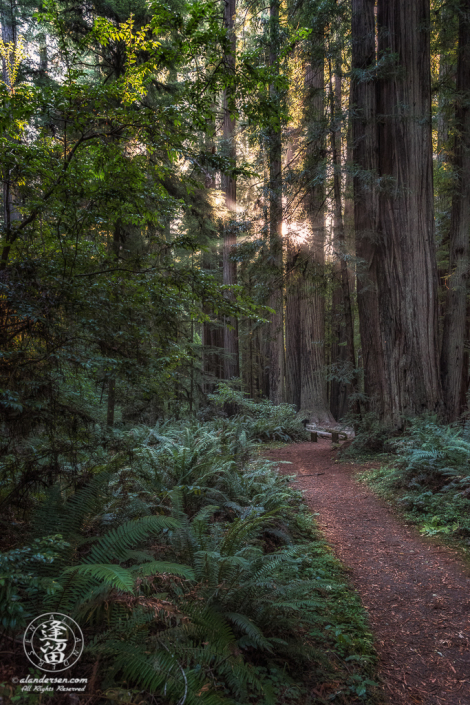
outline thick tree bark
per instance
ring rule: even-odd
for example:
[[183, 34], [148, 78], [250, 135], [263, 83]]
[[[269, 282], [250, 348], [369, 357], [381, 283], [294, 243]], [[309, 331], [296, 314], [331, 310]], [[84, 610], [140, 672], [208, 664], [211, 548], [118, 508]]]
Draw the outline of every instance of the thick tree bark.
[[416, 0], [412, 3], [401, 0], [378, 0], [378, 45], [380, 54], [390, 63], [396, 58], [393, 65], [389, 65], [377, 84], [379, 171], [382, 183], [379, 198], [379, 211], [377, 259], [380, 319], [385, 368], [385, 387], [381, 395], [382, 419], [396, 427], [402, 427], [403, 417], [440, 409], [441, 399], [438, 356], [437, 299], [437, 272], [434, 240], [431, 120], [431, 95], [429, 29], [430, 18], [429, 0]]
[[[269, 305], [276, 312], [270, 316], [269, 334], [269, 398], [276, 405], [284, 401], [284, 332], [283, 309], [283, 254], [282, 231], [282, 151], [280, 115], [280, 97], [275, 86], [271, 85], [270, 93], [276, 112], [276, 117], [269, 135], [269, 223], [271, 274], [271, 293]], [[271, 0], [270, 9], [270, 65], [279, 71], [280, 30], [279, 25], [279, 0]]]
[[[223, 239], [223, 285], [235, 285], [237, 281], [237, 264], [232, 258], [236, 241], [236, 181], [231, 175], [222, 174], [221, 184], [225, 197], [225, 204], [229, 214], [228, 219], [224, 226]], [[229, 379], [239, 376], [239, 356], [238, 323], [237, 318], [227, 318], [224, 323], [224, 378]], [[224, 92], [224, 114], [223, 137], [226, 156], [232, 160], [236, 161], [235, 121], [230, 114], [230, 89], [226, 88]], [[225, 0], [224, 17], [224, 24], [229, 31], [230, 53], [225, 56], [226, 69], [230, 73], [235, 73], [236, 36], [234, 30], [234, 18], [236, 10], [236, 0]], [[234, 294], [228, 294], [232, 299]]]
[[357, 265], [357, 297], [361, 342], [361, 359], [364, 372], [364, 391], [367, 399], [366, 408], [388, 418], [390, 412], [388, 399], [385, 395], [385, 367], [380, 326], [378, 287], [377, 222], [378, 210], [376, 182], [378, 166], [375, 81], [374, 72], [376, 59], [375, 0], [352, 0], [352, 105], [351, 114], [352, 126], [353, 158], [355, 173], [353, 184], [354, 190], [354, 219]]
[[448, 288], [443, 330], [443, 336], [441, 356], [441, 369], [444, 398], [445, 414], [447, 421], [454, 421], [462, 411], [462, 396], [461, 392], [464, 363], [464, 348], [466, 329], [467, 295], [469, 259], [470, 213], [470, 0], [461, 0], [459, 8], [459, 34], [455, 123], [454, 167], [456, 180], [456, 185], [452, 201]]

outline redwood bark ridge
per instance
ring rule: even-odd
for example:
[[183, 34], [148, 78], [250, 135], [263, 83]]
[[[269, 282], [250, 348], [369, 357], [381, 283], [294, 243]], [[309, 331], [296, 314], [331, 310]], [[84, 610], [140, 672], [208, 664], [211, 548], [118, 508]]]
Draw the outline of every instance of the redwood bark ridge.
[[388, 63], [377, 83], [378, 159], [381, 186], [379, 196], [377, 277], [383, 354], [385, 365], [385, 390], [381, 412], [385, 421], [400, 428], [404, 417], [440, 409], [441, 398], [438, 358], [437, 297], [437, 269], [434, 244], [431, 108], [430, 48], [429, 37], [430, 14], [428, 0], [415, 0], [411, 3], [400, 0], [378, 0], [378, 54]]
[[385, 365], [380, 332], [380, 322], [378, 292], [377, 229], [378, 210], [376, 181], [378, 169], [375, 72], [376, 60], [375, 0], [352, 0], [352, 106], [351, 115], [352, 123], [353, 157], [355, 172], [353, 181], [354, 193], [354, 220], [357, 262], [357, 295], [361, 341], [362, 363], [364, 371], [364, 389], [367, 399], [366, 408], [385, 417], [390, 415], [388, 400], [384, 395], [386, 387], [384, 369]]

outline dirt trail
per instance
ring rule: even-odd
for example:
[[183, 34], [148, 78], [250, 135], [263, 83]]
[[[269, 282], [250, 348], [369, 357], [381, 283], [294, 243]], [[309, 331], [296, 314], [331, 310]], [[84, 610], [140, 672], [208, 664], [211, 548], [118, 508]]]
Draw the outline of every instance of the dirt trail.
[[420, 537], [416, 530], [401, 523], [391, 512], [386, 503], [380, 500], [366, 487], [352, 479], [359, 466], [346, 463], [335, 463], [336, 454], [328, 440], [321, 440], [317, 443], [300, 443], [264, 453], [269, 459], [290, 461], [293, 465], [280, 465], [282, 473], [298, 475], [299, 484], [312, 511], [319, 513], [318, 523], [341, 561], [349, 568], [351, 579], [368, 611], [381, 663], [381, 673], [390, 705], [470, 705], [470, 573], [452, 551]]

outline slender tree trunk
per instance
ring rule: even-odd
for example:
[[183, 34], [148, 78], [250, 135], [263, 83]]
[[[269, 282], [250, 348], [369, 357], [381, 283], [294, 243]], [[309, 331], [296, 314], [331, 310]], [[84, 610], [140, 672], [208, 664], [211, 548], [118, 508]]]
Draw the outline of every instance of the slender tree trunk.
[[352, 7], [352, 134], [355, 174], [353, 182], [354, 192], [354, 219], [357, 265], [357, 297], [361, 343], [362, 363], [364, 371], [364, 391], [367, 398], [366, 408], [387, 418], [390, 414], [390, 406], [385, 395], [385, 365], [380, 328], [378, 285], [377, 224], [378, 209], [376, 182], [378, 166], [376, 105], [374, 69], [376, 60], [375, 0], [353, 0]]
[[[352, 375], [356, 367], [354, 345], [354, 326], [349, 281], [345, 233], [342, 211], [341, 184], [341, 100], [342, 96], [341, 83], [341, 76], [336, 74], [334, 84], [330, 81], [330, 101], [331, 117], [330, 140], [334, 173], [333, 178], [334, 206], [334, 248], [337, 261], [336, 273], [339, 286], [333, 293], [333, 315], [335, 330], [335, 338], [332, 350], [332, 362], [340, 366], [343, 370], [343, 374]], [[344, 416], [348, 409], [348, 400], [355, 386], [352, 382], [333, 380], [331, 387], [331, 410], [334, 416], [338, 420]]]
[[[440, 10], [439, 27], [439, 42], [440, 46], [439, 65], [439, 87], [437, 113], [437, 146], [436, 165], [439, 176], [439, 183], [435, 193], [435, 225], [437, 246], [440, 251], [438, 270], [438, 283], [442, 290], [446, 286], [450, 249], [450, 225], [452, 206], [452, 196], [448, 178], [452, 178], [449, 167], [452, 155], [452, 146], [449, 141], [450, 127], [455, 112], [456, 70], [456, 60], [454, 48], [458, 40], [458, 26], [455, 22], [455, 16], [451, 8], [444, 3]], [[446, 297], [440, 295], [438, 317], [440, 321], [444, 320], [446, 304]]]
[[[286, 402], [294, 405], [298, 411], [300, 410], [301, 392], [301, 355], [300, 342], [302, 333], [300, 323], [300, 290], [299, 286], [301, 277], [298, 265], [299, 247], [296, 241], [295, 235], [290, 234], [284, 240], [286, 257], [285, 268], [285, 341], [286, 359], [285, 366]], [[290, 137], [285, 160], [288, 169], [299, 146], [297, 133], [292, 133]]]
[[116, 379], [112, 378], [108, 380], [108, 387], [107, 410], [107, 427], [113, 427], [114, 423], [115, 413], [115, 389]]
[[[202, 385], [204, 394], [213, 392], [218, 381], [224, 378], [223, 359], [222, 353], [224, 345], [224, 333], [222, 324], [216, 321], [204, 321], [202, 333], [203, 352], [202, 361]], [[219, 270], [220, 264], [220, 245], [217, 241], [211, 247], [211, 252], [204, 252], [202, 259], [203, 268], [213, 274]], [[206, 144], [206, 151], [214, 155], [216, 147], [214, 143], [215, 125], [211, 123], [208, 131], [210, 136]], [[212, 170], [208, 170], [205, 175], [204, 183], [205, 189], [212, 189], [216, 187], [216, 173]], [[211, 313], [206, 307], [205, 313]]]
[[216, 322], [209, 322], [205, 321], [203, 329], [204, 361], [204, 389], [205, 393], [210, 393], [214, 391], [215, 386], [218, 381], [224, 378], [223, 371], [223, 360], [221, 355], [223, 348], [223, 330], [220, 324]]
[[[113, 238], [111, 242], [108, 239], [108, 245], [111, 255], [117, 259], [118, 259], [122, 248], [125, 247], [126, 239], [126, 232], [123, 226], [121, 219], [118, 219], [115, 224], [113, 234]], [[110, 427], [114, 426], [116, 395], [116, 377], [114, 376], [108, 379], [107, 415], [107, 426]]]
[[403, 417], [440, 409], [441, 399], [438, 352], [437, 303], [437, 272], [434, 241], [431, 119], [431, 94], [429, 28], [430, 21], [429, 0], [415, 0], [411, 3], [400, 0], [378, 0], [378, 38], [379, 53], [386, 58], [397, 57], [395, 67], [389, 66], [384, 76], [379, 78], [377, 86], [379, 174], [383, 183], [379, 197], [379, 242], [377, 250], [378, 286], [385, 380], [385, 387], [381, 393], [382, 419], [396, 427], [402, 427]]
[[346, 172], [344, 194], [344, 214], [343, 218], [345, 237], [345, 248], [349, 258], [347, 262], [349, 281], [349, 289], [353, 298], [356, 286], [355, 255], [354, 206], [353, 177], [353, 154], [352, 131], [351, 106], [352, 106], [352, 81], [350, 84], [348, 114], [346, 157]]
[[[224, 360], [222, 355], [224, 346], [224, 333], [222, 324], [215, 320], [210, 321], [205, 321], [203, 325], [203, 340], [202, 340], [204, 352], [203, 365], [203, 385], [204, 393], [212, 393], [218, 381], [224, 378]], [[219, 245], [217, 244], [211, 248], [212, 252], [203, 254], [203, 265], [205, 269], [213, 273], [219, 270]], [[206, 308], [206, 314], [210, 312]]]
[[[236, 243], [236, 181], [231, 175], [222, 174], [221, 184], [225, 197], [225, 205], [230, 215], [224, 227], [223, 238], [223, 285], [235, 285], [237, 281], [237, 264], [232, 257]], [[224, 339], [224, 378], [239, 377], [239, 356], [238, 323], [236, 318], [231, 317], [225, 320], [223, 333]], [[235, 121], [230, 114], [230, 89], [226, 88], [224, 92], [224, 119], [223, 134], [226, 156], [232, 160], [236, 161]], [[236, 10], [236, 0], [225, 0], [224, 17], [225, 27], [229, 30], [230, 46], [231, 53], [226, 55], [225, 60], [227, 72], [234, 74], [235, 70], [236, 36], [234, 30], [234, 18]], [[233, 294], [227, 294], [233, 299]]]
[[267, 398], [271, 398], [270, 391], [270, 364], [269, 366], [270, 341], [266, 334], [266, 330], [264, 326], [260, 326], [257, 331], [258, 346], [259, 372], [259, 383], [258, 387], [262, 396]]
[[[325, 189], [323, 183], [325, 172], [325, 145], [324, 84], [324, 55], [322, 50], [306, 67], [305, 84], [307, 95], [307, 108], [306, 112], [308, 149], [306, 166], [309, 177], [306, 201], [307, 216], [310, 222], [311, 233], [307, 240], [300, 242], [297, 263], [299, 283], [301, 392], [300, 412], [311, 421], [320, 425], [332, 423], [333, 419], [328, 407], [325, 362], [325, 252]], [[323, 42], [323, 36], [318, 40]]]
[[470, 209], [470, 0], [461, 0], [459, 8], [459, 36], [457, 74], [457, 90], [455, 120], [454, 166], [456, 181], [456, 186], [452, 201], [448, 288], [443, 330], [441, 366], [446, 421], [454, 421], [462, 411], [461, 387], [464, 362], [464, 347], [466, 327], [467, 297], [467, 287], [469, 263]]
[[[282, 205], [282, 152], [280, 110], [280, 98], [276, 86], [272, 85], [269, 90], [276, 112], [273, 125], [269, 135], [269, 225], [272, 291], [269, 304], [276, 312], [270, 316], [269, 337], [269, 397], [276, 406], [284, 400], [284, 358], [283, 283]], [[279, 0], [271, 0], [270, 9], [270, 63], [279, 73], [280, 30], [279, 23]]]
[[343, 229], [340, 180], [341, 176], [341, 164], [338, 165], [338, 157], [341, 152], [341, 131], [340, 126], [335, 124], [336, 102], [340, 111], [341, 103], [341, 77], [337, 75], [334, 78], [334, 91], [330, 63], [330, 79], [329, 92], [330, 114], [330, 147], [332, 151], [332, 162], [334, 171], [333, 198], [334, 203], [333, 214], [333, 247], [335, 255], [333, 266], [333, 287], [331, 305], [331, 333], [330, 362], [336, 374], [330, 384], [330, 409], [333, 416], [337, 421], [342, 416], [347, 405], [348, 391], [345, 384], [338, 378], [347, 361], [345, 326], [345, 311], [343, 297], [341, 275], [341, 247], [340, 242]]
[[297, 410], [300, 410], [302, 381], [301, 374], [301, 337], [303, 332], [300, 323], [300, 282], [302, 274], [298, 267], [298, 247], [295, 242], [289, 240], [287, 244], [286, 271], [286, 323], [285, 327], [286, 333], [286, 401], [296, 406]]

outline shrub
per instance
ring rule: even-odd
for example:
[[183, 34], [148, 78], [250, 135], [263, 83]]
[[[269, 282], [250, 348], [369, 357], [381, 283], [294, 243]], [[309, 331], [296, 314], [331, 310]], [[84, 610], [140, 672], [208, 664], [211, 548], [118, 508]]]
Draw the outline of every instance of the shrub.
[[301, 422], [297, 417], [295, 405], [285, 404], [274, 405], [269, 399], [258, 401], [251, 400], [245, 393], [234, 389], [226, 383], [219, 383], [216, 393], [210, 396], [211, 401], [217, 406], [222, 407], [228, 405], [237, 412], [232, 422], [243, 426], [248, 438], [256, 442], [273, 441], [282, 441], [287, 442], [307, 439], [307, 435]]
[[385, 495], [394, 498], [405, 512], [410, 520], [420, 524], [422, 533], [429, 535], [451, 535], [456, 538], [468, 540], [470, 536], [470, 441], [468, 437], [468, 428], [440, 425], [435, 416], [426, 415], [422, 417], [409, 420], [407, 430], [401, 437], [393, 439], [390, 445], [396, 457], [386, 466], [363, 475], [365, 480]]

